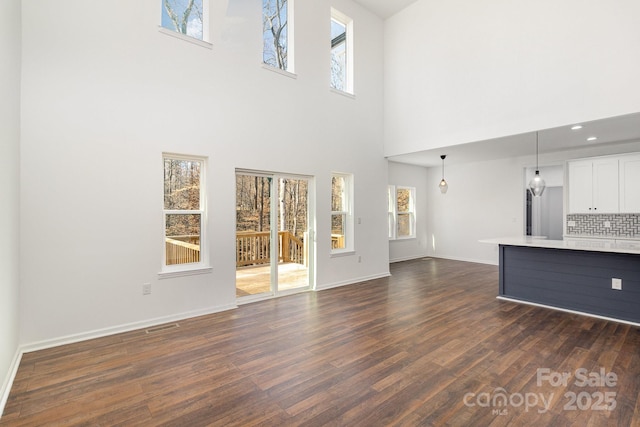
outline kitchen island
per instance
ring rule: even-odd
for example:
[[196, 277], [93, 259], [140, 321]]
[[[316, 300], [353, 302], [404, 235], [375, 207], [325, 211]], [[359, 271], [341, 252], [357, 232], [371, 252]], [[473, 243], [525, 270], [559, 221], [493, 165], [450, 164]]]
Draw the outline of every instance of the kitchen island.
[[498, 298], [513, 301], [532, 304], [640, 325], [640, 248], [637, 242], [622, 240], [580, 239], [550, 240], [523, 236], [481, 240], [484, 243], [498, 244], [499, 250], [499, 293]]

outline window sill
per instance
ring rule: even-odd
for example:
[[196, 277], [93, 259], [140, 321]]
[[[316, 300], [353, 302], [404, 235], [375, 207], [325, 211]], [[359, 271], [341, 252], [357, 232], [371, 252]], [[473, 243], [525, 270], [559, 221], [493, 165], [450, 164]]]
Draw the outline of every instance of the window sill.
[[329, 87], [330, 92], [352, 99], [356, 99], [355, 94], [347, 92], [333, 88]]
[[346, 251], [336, 252], [331, 252], [330, 257], [331, 258], [343, 257], [347, 256], [351, 256], [355, 255], [356, 252], [353, 250], [344, 250]]
[[280, 69], [264, 63], [262, 63], [262, 68], [273, 72], [293, 79], [297, 79], [297, 74], [284, 70]]
[[187, 276], [206, 274], [212, 273], [213, 269], [212, 267], [198, 267], [194, 268], [179, 270], [162, 271], [158, 273], [158, 279], [166, 279]]
[[158, 29], [160, 33], [179, 39], [185, 41], [192, 43], [205, 48], [212, 49], [213, 47], [212, 43], [194, 38], [190, 36], [179, 33], [165, 28], [159, 25]]

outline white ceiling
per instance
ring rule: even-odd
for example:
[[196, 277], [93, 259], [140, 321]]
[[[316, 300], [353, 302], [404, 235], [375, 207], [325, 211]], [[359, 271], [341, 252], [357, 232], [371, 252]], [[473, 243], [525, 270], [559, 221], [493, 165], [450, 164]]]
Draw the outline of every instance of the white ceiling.
[[415, 2], [417, 0], [353, 0], [356, 2], [375, 13], [375, 14], [384, 19], [389, 17], [396, 13], [410, 4]]
[[[624, 152], [624, 144], [640, 141], [640, 112], [616, 117], [581, 123], [583, 128], [579, 130], [571, 130], [572, 123], [561, 127], [542, 130], [538, 132], [540, 154], [588, 147], [609, 146], [616, 146], [615, 152]], [[459, 145], [427, 150], [403, 155], [387, 157], [389, 160], [429, 167], [441, 165], [440, 155], [447, 155], [446, 162], [450, 164], [464, 163], [525, 156], [535, 154], [536, 132], [528, 133]], [[587, 141], [588, 136], [598, 136], [596, 141]]]

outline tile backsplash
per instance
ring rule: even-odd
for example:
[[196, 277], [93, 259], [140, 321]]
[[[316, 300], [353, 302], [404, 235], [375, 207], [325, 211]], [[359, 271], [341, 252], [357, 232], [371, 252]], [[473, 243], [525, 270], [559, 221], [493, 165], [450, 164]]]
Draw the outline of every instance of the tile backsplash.
[[[640, 214], [569, 214], [566, 218], [567, 224], [566, 231], [568, 235], [603, 237], [640, 238]], [[569, 226], [573, 221], [575, 225]]]

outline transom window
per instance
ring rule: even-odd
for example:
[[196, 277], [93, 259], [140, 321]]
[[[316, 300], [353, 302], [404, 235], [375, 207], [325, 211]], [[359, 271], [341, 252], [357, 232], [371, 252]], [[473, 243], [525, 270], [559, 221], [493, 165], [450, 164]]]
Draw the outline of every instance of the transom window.
[[353, 251], [354, 246], [353, 241], [353, 224], [352, 201], [353, 186], [352, 181], [352, 175], [348, 174], [333, 173], [332, 177], [331, 200], [331, 248], [333, 253], [349, 251]]
[[204, 41], [208, 41], [208, 28], [206, 16], [207, 10], [206, 11], [207, 0], [177, 0], [162, 0], [162, 6], [161, 26], [166, 29], [199, 40]]
[[335, 9], [331, 9], [331, 67], [330, 86], [334, 89], [349, 93], [353, 93], [353, 65], [352, 20], [348, 17]]
[[293, 72], [292, 47], [292, 36], [293, 32], [292, 17], [292, 12], [293, 0], [262, 0], [263, 34], [263, 63], [277, 69]]
[[167, 154], [163, 156], [164, 168], [164, 237], [165, 246], [163, 269], [170, 270], [180, 266], [197, 267], [203, 266], [203, 247], [205, 216], [204, 187], [205, 160], [201, 158]]

